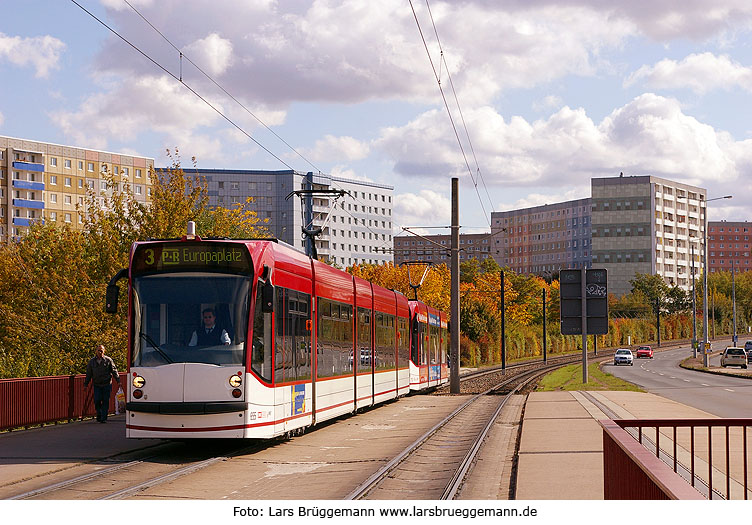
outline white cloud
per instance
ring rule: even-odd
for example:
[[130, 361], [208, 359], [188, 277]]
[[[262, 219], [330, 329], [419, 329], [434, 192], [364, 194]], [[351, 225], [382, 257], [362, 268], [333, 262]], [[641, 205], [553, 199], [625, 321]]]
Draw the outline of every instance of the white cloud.
[[654, 89], [676, 89], [689, 88], [700, 95], [712, 90], [719, 89], [727, 90], [738, 87], [752, 92], [752, 68], [743, 66], [726, 55], [717, 56], [708, 52], [699, 54], [691, 54], [679, 62], [668, 59], [661, 60], [653, 66], [643, 66], [629, 76], [624, 83], [626, 87], [640, 83]]
[[563, 192], [550, 194], [532, 193], [525, 196], [512, 203], [502, 202], [497, 205], [496, 211], [505, 211], [557, 203], [564, 201], [586, 198], [590, 196], [590, 186], [589, 182], [577, 189], [573, 189]]
[[166, 143], [175, 146], [175, 140], [189, 135], [196, 127], [214, 125], [220, 116], [176, 82], [167, 77], [142, 77], [126, 85], [118, 85], [108, 91], [92, 95], [85, 99], [77, 110], [71, 111], [62, 110], [50, 113], [50, 118], [76, 144], [85, 144], [89, 147], [105, 149], [109, 140], [132, 140], [140, 133], [147, 131], [164, 134]]
[[372, 179], [364, 175], [358, 173], [353, 170], [340, 165], [336, 165], [329, 171], [329, 175], [335, 177], [353, 180], [368, 182], [374, 182]]
[[336, 137], [331, 135], [326, 135], [321, 139], [317, 140], [313, 148], [309, 150], [305, 149], [300, 149], [301, 153], [315, 162], [325, 161], [328, 162], [339, 162], [345, 160], [350, 161], [363, 159], [368, 156], [370, 149], [368, 144], [349, 136]]
[[[727, 134], [684, 114], [676, 100], [645, 93], [614, 111], [598, 124], [588, 117], [584, 109], [563, 108], [548, 118], [530, 122], [518, 116], [507, 120], [488, 107], [466, 112], [465, 116], [469, 129], [475, 130], [474, 147], [484, 174], [484, 180], [492, 195], [508, 186], [557, 188], [566, 191], [588, 187], [591, 177], [615, 176], [622, 171], [627, 175], [655, 175], [702, 186], [733, 184], [748, 180], [752, 158], [752, 141], [736, 142]], [[440, 111], [428, 111], [400, 128], [385, 128], [375, 146], [392, 159], [396, 171], [404, 176], [431, 181], [457, 175], [469, 183], [469, 174], [453, 133], [444, 120], [445, 116]]]
[[215, 76], [220, 75], [226, 71], [232, 62], [233, 54], [233, 49], [232, 42], [219, 36], [217, 33], [213, 33], [204, 38], [196, 41], [186, 46], [184, 50], [184, 55], [188, 57], [204, 71], [211, 76]]
[[399, 233], [403, 227], [410, 227], [412, 231], [427, 233], [423, 230], [419, 230], [421, 226], [432, 225], [449, 225], [451, 220], [451, 203], [449, 198], [432, 190], [422, 190], [418, 193], [395, 194], [393, 210], [394, 217], [393, 222], [394, 231]]
[[549, 95], [533, 103], [533, 108], [535, 111], [540, 112], [551, 109], [559, 108], [564, 105], [561, 97], [556, 95]]
[[50, 71], [54, 69], [59, 69], [60, 56], [67, 46], [60, 40], [48, 35], [40, 37], [26, 38], [9, 36], [0, 32], [0, 61], [7, 61], [17, 66], [25, 66], [30, 65], [36, 69], [35, 76], [39, 78], [47, 77]]

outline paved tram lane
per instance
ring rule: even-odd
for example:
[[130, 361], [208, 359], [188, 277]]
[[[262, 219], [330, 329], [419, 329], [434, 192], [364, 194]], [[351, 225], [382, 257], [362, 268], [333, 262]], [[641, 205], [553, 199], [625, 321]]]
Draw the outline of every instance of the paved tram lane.
[[[721, 417], [752, 417], [752, 379], [709, 373], [681, 368], [678, 363], [692, 355], [691, 347], [655, 352], [654, 359], [635, 359], [634, 366], [615, 366], [612, 361], [607, 361], [602, 368], [615, 376], [638, 385], [650, 392]], [[714, 356], [710, 361], [711, 366], [716, 365], [718, 358]]]

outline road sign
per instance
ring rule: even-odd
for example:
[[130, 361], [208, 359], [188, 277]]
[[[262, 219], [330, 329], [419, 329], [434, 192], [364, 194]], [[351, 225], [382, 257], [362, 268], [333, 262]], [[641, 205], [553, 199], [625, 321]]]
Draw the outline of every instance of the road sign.
[[[587, 320], [587, 335], [608, 334], [608, 310], [607, 269], [587, 269], [585, 279], [585, 289]], [[560, 270], [560, 311], [561, 331], [562, 335], [575, 335], [582, 334], [582, 270]]]

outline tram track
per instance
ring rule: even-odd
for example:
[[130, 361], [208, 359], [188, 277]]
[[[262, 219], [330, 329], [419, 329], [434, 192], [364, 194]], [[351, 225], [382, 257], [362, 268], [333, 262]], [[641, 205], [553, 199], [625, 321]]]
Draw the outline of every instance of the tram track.
[[[69, 479], [48, 484], [7, 498], [13, 500], [103, 500], [124, 499], [135, 496], [148, 489], [193, 473], [236, 456], [255, 452], [269, 446], [268, 442], [255, 442], [250, 445], [239, 446], [235, 444], [220, 454], [212, 454], [213, 450], [196, 453], [193, 449], [197, 447], [192, 443], [166, 443], [162, 445], [168, 449], [160, 453], [148, 455], [100, 469]], [[218, 448], [227, 448], [226, 443], [221, 443]]]
[[561, 363], [548, 364], [541, 367], [539, 362], [532, 370], [518, 370], [513, 375], [474, 395], [376, 472], [344, 499], [455, 499], [461, 491], [461, 487], [494, 423], [510, 398], [543, 374], [561, 366]]

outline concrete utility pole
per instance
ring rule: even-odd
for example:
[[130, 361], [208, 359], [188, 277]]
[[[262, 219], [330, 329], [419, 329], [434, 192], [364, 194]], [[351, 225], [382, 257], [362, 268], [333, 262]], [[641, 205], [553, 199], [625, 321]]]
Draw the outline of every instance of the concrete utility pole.
[[732, 292], [733, 314], [733, 346], [737, 346], [737, 319], [736, 310], [735, 287], [735, 262], [732, 258]]
[[692, 284], [692, 338], [693, 358], [697, 358], [697, 345], [696, 322], [696, 304], [695, 281], [694, 256], [694, 244], [691, 244], [691, 262]]
[[502, 373], [505, 373], [506, 365], [506, 356], [505, 333], [505, 277], [504, 270], [500, 270], [500, 280], [501, 322], [501, 351], [502, 369]]
[[544, 287], [542, 290], [542, 305], [543, 327], [543, 361], [545, 365], [547, 362], [547, 334], [546, 311], [546, 290]]
[[452, 195], [451, 235], [451, 269], [450, 273], [451, 287], [450, 313], [451, 325], [450, 331], [451, 349], [450, 393], [460, 393], [459, 367], [460, 361], [460, 282], [459, 255], [459, 213], [458, 178], [454, 177], [451, 181]]

